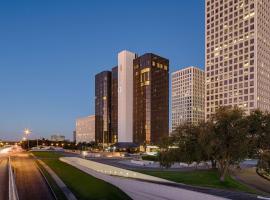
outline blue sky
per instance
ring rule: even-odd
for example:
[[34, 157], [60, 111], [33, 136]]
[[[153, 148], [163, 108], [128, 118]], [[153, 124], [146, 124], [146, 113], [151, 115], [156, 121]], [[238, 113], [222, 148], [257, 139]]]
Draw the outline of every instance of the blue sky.
[[52, 134], [60, 133], [71, 139], [75, 124], [75, 119], [79, 117], [94, 114], [94, 75], [103, 70], [109, 69], [117, 64], [117, 52], [126, 49], [140, 54], [152, 52], [170, 59], [170, 73], [185, 66], [194, 65], [204, 68], [204, 0], [190, 0], [186, 1], [172, 0], [163, 1], [151, 0], [117, 0], [113, 1], [97, 0], [86, 1], [62, 0], [53, 0], [39, 1], [35, 0], [1, 1], [0, 13], [0, 139], [21, 139], [23, 128], [28, 127], [33, 130], [32, 137], [48, 137]]

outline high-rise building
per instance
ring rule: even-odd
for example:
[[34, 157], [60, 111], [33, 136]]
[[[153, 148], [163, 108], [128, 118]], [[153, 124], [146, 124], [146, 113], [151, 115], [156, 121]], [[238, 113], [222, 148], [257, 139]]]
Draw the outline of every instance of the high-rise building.
[[147, 53], [133, 60], [133, 75], [134, 79], [133, 84], [133, 100], [134, 98], [133, 107], [133, 140], [135, 143], [142, 144], [158, 143], [163, 137], [169, 135], [169, 116], [168, 118], [169, 112], [169, 60], [153, 54]]
[[270, 28], [269, 24], [270, 18], [270, 0], [206, 0], [205, 3], [205, 33], [206, 37], [205, 50], [206, 61], [205, 65], [206, 81], [206, 119], [209, 119], [210, 115], [214, 113], [219, 106], [237, 106], [243, 108], [247, 114], [251, 111], [257, 108], [263, 110], [270, 110]]
[[133, 123], [133, 61], [136, 57], [136, 54], [125, 50], [118, 54], [118, 142], [133, 142], [133, 131], [132, 127]]
[[103, 71], [95, 76], [95, 138], [97, 143], [107, 144], [111, 142], [111, 72], [109, 71]]
[[204, 85], [205, 80], [204, 71], [196, 67], [190, 66], [177, 71], [172, 73], [171, 77], [172, 85], [171, 83], [172, 91], [172, 99], [171, 97], [172, 105], [172, 117], [171, 115], [172, 123], [172, 130], [174, 130], [180, 125], [184, 123], [188, 123], [197, 124], [201, 121], [204, 121], [205, 117], [204, 111], [205, 103], [204, 99], [205, 97], [205, 83]]
[[88, 143], [95, 141], [95, 115], [91, 115], [93, 116], [82, 117], [84, 118], [78, 118], [76, 121], [76, 144], [85, 142]]
[[112, 73], [111, 82], [112, 80], [111, 87], [111, 127], [112, 143], [116, 143], [118, 140], [118, 67], [114, 67], [113, 69], [112, 67]]
[[73, 133], [73, 142], [76, 143], [76, 130], [74, 130]]

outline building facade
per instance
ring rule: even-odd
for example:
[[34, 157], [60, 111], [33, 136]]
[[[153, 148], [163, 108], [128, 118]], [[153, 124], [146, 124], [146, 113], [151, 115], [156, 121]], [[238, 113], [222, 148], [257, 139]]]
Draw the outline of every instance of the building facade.
[[205, 3], [205, 33], [206, 37], [205, 50], [206, 61], [205, 66], [206, 101], [205, 106], [206, 119], [209, 119], [219, 106], [237, 106], [243, 108], [248, 115], [252, 110], [257, 108], [263, 110], [270, 110], [270, 28], [269, 24], [270, 18], [270, 0], [206, 0]]
[[111, 127], [112, 143], [116, 143], [118, 140], [118, 68], [117, 66], [113, 68], [112, 69], [111, 86]]
[[172, 113], [171, 117], [172, 121], [172, 130], [174, 130], [180, 125], [184, 123], [198, 124], [200, 121], [204, 121], [205, 117], [205, 111], [204, 113], [205, 105], [205, 83], [204, 85], [205, 80], [204, 71], [197, 67], [190, 66], [192, 67], [187, 67], [172, 73], [171, 77], [172, 85], [171, 83], [172, 91], [172, 95], [171, 99], [172, 103]]
[[133, 61], [136, 57], [136, 54], [125, 50], [118, 54], [118, 142], [133, 142], [133, 131], [132, 127], [133, 123]]
[[110, 143], [111, 139], [111, 72], [109, 71], [103, 71], [95, 76], [95, 139], [97, 143], [107, 144]]
[[54, 134], [56, 135], [51, 135], [51, 141], [60, 142], [61, 141], [65, 141], [65, 136], [58, 134]]
[[156, 55], [154, 54], [148, 53], [136, 58], [133, 62], [133, 131], [133, 142], [140, 144], [146, 144], [157, 143], [164, 137], [168, 135], [169, 131], [169, 64], [169, 60]]
[[91, 115], [93, 116], [89, 116], [82, 118], [80, 118], [76, 120], [76, 144], [81, 143], [87, 143], [94, 142], [95, 140], [95, 115]]

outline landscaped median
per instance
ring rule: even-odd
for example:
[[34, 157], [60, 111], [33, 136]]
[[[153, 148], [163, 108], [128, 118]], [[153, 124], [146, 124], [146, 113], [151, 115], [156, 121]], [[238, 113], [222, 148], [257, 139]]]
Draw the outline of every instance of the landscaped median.
[[59, 159], [62, 155], [60, 153], [48, 152], [33, 152], [33, 154], [47, 164], [61, 179], [73, 193], [77, 198], [81, 200], [96, 199], [106, 199], [110, 200], [125, 199], [131, 199], [126, 194], [116, 187], [106, 182], [89, 175], [72, 166], [60, 161]]
[[259, 193], [255, 190], [250, 188], [242, 184], [227, 174], [225, 181], [221, 182], [219, 179], [218, 172], [217, 170], [204, 170], [182, 171], [173, 171], [163, 170], [159, 171], [153, 170], [146, 171], [142, 170], [133, 171], [120, 168], [105, 164], [83, 159], [76, 157], [61, 157], [60, 160], [74, 166], [90, 169], [99, 173], [110, 175], [123, 177], [141, 180], [166, 184], [177, 183], [208, 188], [224, 189], [234, 191], [238, 191], [255, 194]]
[[143, 171], [139, 170], [135, 171], [128, 170], [80, 158], [76, 157], [61, 157], [61, 153], [45, 152], [36, 152], [35, 155], [49, 166], [62, 180], [75, 195], [79, 199], [130, 199], [123, 191], [127, 192], [129, 194], [130, 190], [122, 180], [124, 179], [108, 176], [109, 175], [128, 178], [132, 183], [132, 179], [140, 180], [144, 180], [148, 182], [158, 182], [162, 185], [173, 185], [178, 183], [189, 185], [184, 187], [200, 186], [198, 187], [212, 188], [224, 189], [234, 191], [240, 191], [250, 193], [257, 193], [256, 191], [240, 183], [236, 180], [229, 176], [227, 176], [224, 182], [220, 182], [217, 170], [206, 170], [184, 171], [153, 170]]

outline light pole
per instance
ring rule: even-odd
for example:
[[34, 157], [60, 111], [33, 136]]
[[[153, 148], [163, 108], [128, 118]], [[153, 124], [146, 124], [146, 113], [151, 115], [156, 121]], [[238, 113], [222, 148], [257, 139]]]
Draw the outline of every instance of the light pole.
[[24, 134], [25, 134], [27, 138], [28, 146], [27, 150], [29, 150], [29, 137], [27, 137], [31, 134], [31, 130], [27, 128], [24, 130]]

